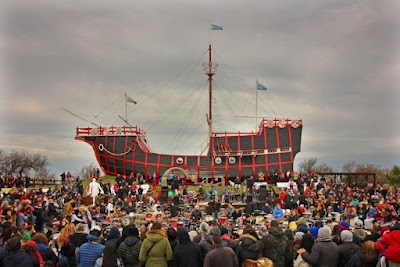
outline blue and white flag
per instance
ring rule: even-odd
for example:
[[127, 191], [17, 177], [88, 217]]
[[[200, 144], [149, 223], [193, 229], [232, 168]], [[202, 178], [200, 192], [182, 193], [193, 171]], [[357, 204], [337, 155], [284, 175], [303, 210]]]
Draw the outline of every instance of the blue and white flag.
[[137, 102], [131, 98], [127, 96], [127, 102], [137, 104]]
[[223, 30], [223, 27], [219, 26], [215, 24], [211, 24], [211, 30]]
[[267, 88], [266, 87], [259, 83], [257, 85], [257, 89], [260, 90], [265, 90], [266, 92]]

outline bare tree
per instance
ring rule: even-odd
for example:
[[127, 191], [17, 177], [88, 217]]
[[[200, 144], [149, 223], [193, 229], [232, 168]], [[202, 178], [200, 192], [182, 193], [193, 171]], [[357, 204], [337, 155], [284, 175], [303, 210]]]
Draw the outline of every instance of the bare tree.
[[333, 172], [333, 171], [332, 167], [329, 166], [325, 163], [321, 163], [317, 165], [311, 170], [317, 173], [320, 173]]
[[94, 172], [97, 168], [97, 165], [95, 163], [91, 163], [88, 165], [84, 166], [80, 169], [76, 175], [79, 176], [80, 176], [81, 179], [89, 178], [90, 172]]
[[39, 172], [48, 168], [49, 164], [47, 157], [38, 153], [34, 154], [31, 154], [25, 151], [18, 151], [14, 150], [6, 154], [3, 150], [0, 155], [0, 165], [3, 171], [9, 174], [15, 173], [21, 176], [26, 173], [30, 171]]
[[356, 161], [349, 161], [345, 163], [342, 167], [342, 172], [349, 172], [347, 173], [355, 172], [357, 166], [355, 162]]
[[313, 158], [305, 159], [299, 164], [299, 168], [301, 172], [309, 172], [313, 171], [317, 161], [319, 160], [315, 157]]

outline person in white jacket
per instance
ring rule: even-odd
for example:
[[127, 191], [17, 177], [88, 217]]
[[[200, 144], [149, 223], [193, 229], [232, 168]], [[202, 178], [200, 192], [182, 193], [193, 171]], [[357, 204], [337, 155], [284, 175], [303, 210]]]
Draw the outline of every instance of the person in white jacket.
[[89, 183], [89, 187], [88, 196], [89, 194], [92, 198], [93, 204], [94, 206], [95, 204], [96, 197], [100, 194], [98, 193], [104, 194], [104, 192], [102, 188], [98, 182], [97, 183], [95, 178], [93, 178], [91, 183]]

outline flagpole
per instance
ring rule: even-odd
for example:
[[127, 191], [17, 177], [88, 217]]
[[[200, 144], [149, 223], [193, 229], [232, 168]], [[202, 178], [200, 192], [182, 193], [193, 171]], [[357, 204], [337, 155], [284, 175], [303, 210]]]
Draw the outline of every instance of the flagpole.
[[208, 26], [209, 30], [209, 46], [211, 43], [211, 20], [209, 20], [209, 28]]
[[255, 115], [256, 119], [256, 130], [257, 132], [257, 128], [258, 112], [258, 78], [256, 81], [256, 117]]
[[125, 91], [125, 120], [128, 125], [127, 109], [127, 105], [128, 101], [127, 97], [127, 93]]

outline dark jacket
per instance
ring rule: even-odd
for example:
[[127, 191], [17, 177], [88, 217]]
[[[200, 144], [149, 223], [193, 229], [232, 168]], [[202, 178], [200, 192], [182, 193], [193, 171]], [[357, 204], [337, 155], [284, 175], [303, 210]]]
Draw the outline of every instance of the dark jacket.
[[33, 262], [28, 254], [27, 254], [22, 250], [16, 250], [18, 251], [13, 251], [9, 252], [5, 258], [4, 257], [3, 267], [33, 267]]
[[268, 258], [274, 262], [274, 267], [279, 267], [292, 266], [293, 264], [292, 254], [290, 249], [289, 242], [288, 238], [284, 234], [282, 230], [278, 227], [272, 227], [267, 235], [263, 236], [260, 243], [261, 245], [262, 256]]
[[120, 256], [125, 267], [136, 267], [140, 263], [139, 258], [140, 249], [142, 244], [142, 242], [139, 238], [135, 237], [131, 236], [133, 237], [127, 237], [120, 245], [118, 249], [119, 255]]
[[207, 254], [204, 260], [204, 267], [225, 267], [223, 266], [230, 267], [239, 267], [239, 265], [237, 257], [235, 253], [231, 248], [227, 247], [218, 246]]
[[[199, 247], [200, 245], [201, 249], [203, 255], [203, 259], [204, 259], [208, 252], [214, 249], [214, 246], [212, 240], [213, 240], [212, 235], [207, 235], [199, 242]], [[227, 246], [227, 244], [224, 240], [222, 243], [222, 246]]]
[[357, 253], [360, 247], [354, 243], [352, 242], [347, 242], [338, 246], [340, 255], [339, 258], [338, 266], [344, 266], [350, 259], [355, 253]]
[[191, 241], [188, 233], [185, 228], [182, 227], [178, 229], [178, 236], [179, 244], [175, 247], [174, 254], [174, 261], [177, 267], [188, 267], [186, 266], [195, 267], [203, 267], [203, 259], [201, 249], [199, 245]]
[[58, 258], [54, 252], [51, 248], [42, 243], [38, 243], [38, 250], [43, 259], [44, 263], [46, 261], [52, 261], [54, 264], [55, 266], [58, 262]]
[[317, 239], [317, 241], [312, 248], [311, 253], [306, 252], [302, 253], [302, 258], [308, 263], [315, 267], [337, 267], [339, 258], [339, 249], [337, 245], [329, 239]]
[[344, 267], [375, 267], [377, 264], [377, 259], [372, 260], [374, 261], [369, 261], [366, 257], [366, 256], [358, 252], [357, 253], [353, 255]]
[[249, 234], [242, 234], [244, 235], [240, 236], [239, 243], [236, 250], [236, 254], [238, 258], [239, 264], [241, 267], [244, 260], [248, 259], [257, 260], [260, 256], [261, 252], [260, 245], [257, 241], [258, 241], [255, 237]]

